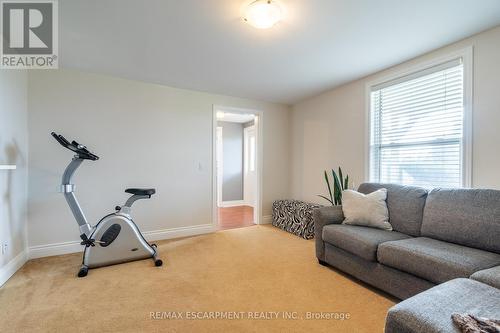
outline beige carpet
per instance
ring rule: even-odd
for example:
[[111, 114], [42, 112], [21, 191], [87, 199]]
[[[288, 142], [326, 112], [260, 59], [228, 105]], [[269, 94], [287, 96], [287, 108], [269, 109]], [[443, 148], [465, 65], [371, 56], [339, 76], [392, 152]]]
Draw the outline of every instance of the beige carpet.
[[[76, 254], [31, 260], [0, 289], [0, 331], [5, 332], [254, 332], [382, 332], [386, 313], [395, 301], [333, 270], [319, 265], [314, 254], [314, 242], [301, 239], [270, 226], [254, 226], [224, 231], [213, 234], [160, 242], [160, 250], [165, 263], [162, 268], [154, 268], [151, 259], [92, 270], [86, 278], [78, 279], [75, 275], [81, 261], [80, 255]], [[349, 313], [350, 318], [345, 320], [327, 319], [306, 319], [307, 312]], [[160, 319], [151, 319], [151, 312], [178, 312], [182, 319], [165, 318], [167, 314], [159, 314]], [[216, 316], [233, 316], [233, 319], [197, 319], [193, 317]]]

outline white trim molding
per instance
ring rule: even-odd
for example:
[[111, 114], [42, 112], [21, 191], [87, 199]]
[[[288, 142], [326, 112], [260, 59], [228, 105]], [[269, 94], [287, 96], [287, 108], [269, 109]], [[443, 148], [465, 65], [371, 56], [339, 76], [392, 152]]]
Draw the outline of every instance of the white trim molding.
[[229, 207], [244, 206], [248, 204], [243, 200], [235, 200], [233, 201], [222, 201], [220, 207], [226, 208]]
[[13, 170], [17, 169], [17, 166], [15, 165], [0, 165], [0, 170]]
[[[205, 224], [193, 226], [167, 229], [142, 232], [147, 241], [156, 241], [177, 238], [193, 236], [215, 232], [215, 230], [212, 224]], [[71, 242], [66, 242], [51, 244], [36, 246], [29, 247], [29, 259], [74, 253], [82, 252], [83, 248], [79, 241], [73, 241]]]
[[49, 244], [29, 247], [29, 259], [35, 259], [37, 258], [53, 256], [66, 254], [82, 252], [83, 248], [79, 241], [73, 241], [69, 242], [65, 242]]
[[182, 227], [167, 229], [152, 231], [148, 231], [142, 233], [147, 241], [154, 241], [186, 237], [194, 236], [198, 235], [211, 233], [215, 231], [215, 230], [212, 224], [205, 224], [199, 225], [186, 227]]
[[7, 263], [7, 264], [0, 268], [0, 288], [6, 282], [27, 262], [28, 258], [28, 256], [27, 251], [24, 250], [21, 252], [15, 257]]
[[272, 215], [266, 215], [262, 217], [262, 223], [260, 224], [271, 224], [272, 222]]
[[254, 224], [262, 224], [261, 217], [262, 219], [263, 183], [263, 128], [264, 124], [263, 119], [263, 111], [242, 108], [228, 107], [214, 104], [212, 111], [212, 224], [215, 230], [218, 226], [218, 219], [217, 186], [216, 144], [217, 126], [217, 112], [220, 111], [238, 114], [253, 114], [255, 118], [256, 133], [257, 147], [256, 161], [257, 165], [257, 184], [254, 211]]
[[[431, 68], [458, 58], [462, 58], [463, 63], [464, 97], [464, 116], [463, 131], [462, 154], [462, 187], [468, 188], [473, 186], [472, 172], [473, 166], [473, 154], [472, 150], [473, 146], [472, 138], [473, 120], [473, 80], [474, 50], [472, 45], [463, 48], [439, 55], [429, 60], [417, 62], [410, 65], [401, 65], [401, 69], [394, 70], [390, 69], [386, 70], [380, 75], [375, 75], [374, 79], [370, 80], [365, 83], [365, 128], [364, 175], [366, 183], [370, 181], [370, 151], [371, 129], [370, 123], [371, 113], [371, 102], [370, 95], [372, 87], [410, 75]], [[388, 72], [391, 74], [382, 74]]]

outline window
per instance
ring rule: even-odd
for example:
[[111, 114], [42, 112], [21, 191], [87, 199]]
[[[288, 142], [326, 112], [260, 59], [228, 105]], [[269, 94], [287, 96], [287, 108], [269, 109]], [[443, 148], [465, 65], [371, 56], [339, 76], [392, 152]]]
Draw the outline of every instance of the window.
[[463, 56], [402, 77], [372, 86], [370, 90], [370, 141], [369, 176], [371, 181], [387, 183], [396, 183], [429, 187], [460, 187], [468, 185], [465, 141], [465, 107], [464, 71]]

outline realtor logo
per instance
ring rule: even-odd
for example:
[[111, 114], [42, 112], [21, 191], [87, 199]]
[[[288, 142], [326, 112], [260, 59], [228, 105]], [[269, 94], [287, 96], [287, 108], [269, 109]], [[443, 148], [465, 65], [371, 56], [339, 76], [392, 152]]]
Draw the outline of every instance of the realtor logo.
[[43, 69], [53, 69], [58, 68], [58, 24], [57, 0], [31, 1], [10, 1], [4, 0], [0, 2], [1, 6], [1, 35], [2, 39], [1, 46], [1, 60], [0, 67], [14, 69], [28, 69], [32, 68]]

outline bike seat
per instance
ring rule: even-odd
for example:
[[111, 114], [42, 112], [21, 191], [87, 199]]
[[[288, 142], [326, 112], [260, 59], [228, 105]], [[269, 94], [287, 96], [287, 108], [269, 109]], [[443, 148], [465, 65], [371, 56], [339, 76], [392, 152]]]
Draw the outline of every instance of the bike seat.
[[154, 188], [146, 189], [132, 188], [128, 188], [130, 189], [126, 189], [125, 192], [128, 193], [135, 195], [148, 195], [150, 196], [156, 193], [155, 189]]

